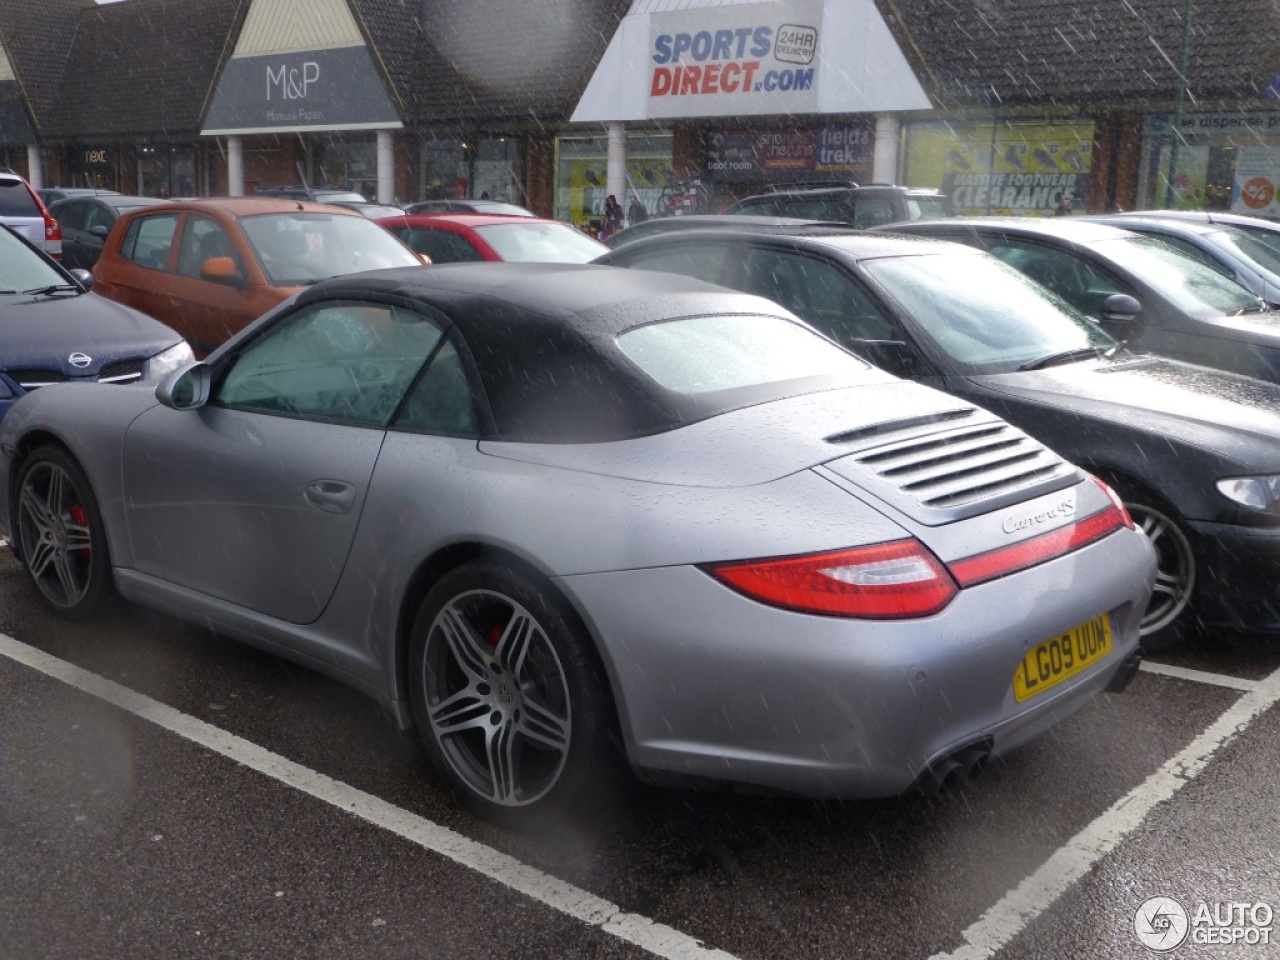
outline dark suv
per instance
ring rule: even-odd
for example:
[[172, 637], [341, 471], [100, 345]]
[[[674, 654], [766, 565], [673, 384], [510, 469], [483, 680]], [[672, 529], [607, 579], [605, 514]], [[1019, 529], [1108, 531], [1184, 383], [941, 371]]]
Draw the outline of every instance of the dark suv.
[[933, 189], [915, 188], [886, 184], [850, 185], [810, 189], [780, 190], [743, 199], [726, 209], [725, 214], [749, 215], [843, 222], [858, 228], [867, 228], [888, 223], [947, 217], [954, 215], [949, 196]]

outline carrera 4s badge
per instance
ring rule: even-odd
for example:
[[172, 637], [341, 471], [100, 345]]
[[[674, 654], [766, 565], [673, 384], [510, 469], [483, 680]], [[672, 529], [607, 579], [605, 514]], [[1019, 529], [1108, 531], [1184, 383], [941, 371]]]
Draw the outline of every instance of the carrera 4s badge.
[[1049, 507], [1042, 507], [1033, 513], [1021, 513], [1008, 516], [1003, 520], [1001, 528], [1006, 535], [1025, 531], [1039, 526], [1069, 519], [1075, 515], [1077, 508], [1075, 497], [1071, 496]]

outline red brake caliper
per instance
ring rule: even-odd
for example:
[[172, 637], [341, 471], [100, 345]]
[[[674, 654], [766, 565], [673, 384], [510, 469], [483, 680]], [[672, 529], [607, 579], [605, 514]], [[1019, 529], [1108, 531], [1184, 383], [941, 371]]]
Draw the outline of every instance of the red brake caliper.
[[[77, 524], [84, 527], [88, 527], [88, 520], [87, 513], [81, 505], [78, 504], [71, 507], [69, 511], [72, 521]], [[86, 554], [90, 552], [90, 548], [87, 544], [83, 549]]]

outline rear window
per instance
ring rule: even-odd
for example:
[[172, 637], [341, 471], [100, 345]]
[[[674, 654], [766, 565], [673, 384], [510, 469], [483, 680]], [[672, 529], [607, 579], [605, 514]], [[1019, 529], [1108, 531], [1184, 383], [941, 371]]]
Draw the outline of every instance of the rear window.
[[693, 395], [740, 389], [816, 377], [851, 377], [861, 375], [867, 368], [864, 362], [807, 328], [777, 317], [754, 315], [716, 315], [658, 322], [630, 330], [617, 338], [620, 350], [662, 387], [679, 393]]
[[39, 218], [44, 217], [35, 196], [22, 180], [10, 178], [0, 178], [0, 216], [10, 217]]

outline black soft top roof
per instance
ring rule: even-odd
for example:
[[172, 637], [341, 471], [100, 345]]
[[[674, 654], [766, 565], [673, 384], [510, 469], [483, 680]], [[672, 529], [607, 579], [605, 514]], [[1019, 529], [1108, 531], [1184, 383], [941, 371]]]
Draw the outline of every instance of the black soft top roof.
[[685, 277], [601, 266], [485, 262], [402, 268], [339, 277], [316, 285], [299, 296], [298, 304], [329, 297], [392, 297], [433, 308], [452, 322], [475, 366], [493, 417], [492, 434], [497, 439], [545, 442], [575, 442], [616, 440], [666, 431], [732, 409], [814, 388], [792, 382], [697, 395], [665, 390], [627, 358], [616, 342], [622, 332], [657, 321], [716, 314], [764, 314], [795, 319], [772, 302]]

